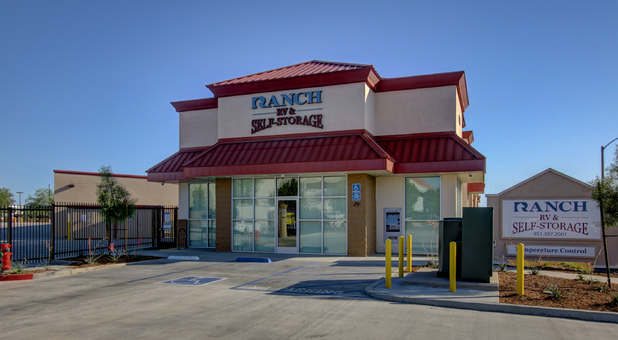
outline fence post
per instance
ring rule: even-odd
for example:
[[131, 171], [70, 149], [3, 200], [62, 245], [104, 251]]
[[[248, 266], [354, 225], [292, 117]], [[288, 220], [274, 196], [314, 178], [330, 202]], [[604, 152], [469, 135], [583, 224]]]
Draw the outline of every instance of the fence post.
[[50, 216], [50, 243], [51, 249], [50, 253], [51, 260], [55, 260], [55, 250], [56, 252], [55, 245], [55, 219], [56, 213], [55, 215], [56, 208], [55, 203], [52, 203], [51, 207]]
[[8, 210], [8, 219], [7, 238], [7, 242], [8, 244], [12, 244], [12, 226], [13, 212], [13, 208], [9, 207]]

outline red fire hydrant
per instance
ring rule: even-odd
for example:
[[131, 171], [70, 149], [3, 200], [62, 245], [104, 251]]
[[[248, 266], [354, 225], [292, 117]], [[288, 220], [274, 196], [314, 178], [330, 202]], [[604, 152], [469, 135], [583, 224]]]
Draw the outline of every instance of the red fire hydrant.
[[0, 252], [2, 255], [2, 265], [1, 269], [4, 271], [5, 270], [10, 270], [12, 269], [11, 262], [11, 256], [12, 254], [9, 249], [13, 246], [9, 244], [1, 244], [0, 247]]

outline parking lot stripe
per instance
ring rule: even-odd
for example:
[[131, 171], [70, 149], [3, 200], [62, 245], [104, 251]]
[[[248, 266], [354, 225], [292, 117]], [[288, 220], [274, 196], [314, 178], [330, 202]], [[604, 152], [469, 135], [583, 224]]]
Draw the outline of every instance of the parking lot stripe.
[[169, 273], [153, 276], [134, 280], [126, 282], [127, 283], [131, 283], [146, 280], [160, 277], [175, 274], [184, 272], [189, 271], [220, 265], [229, 263], [231, 262], [224, 262], [222, 263], [212, 264], [204, 266], [188, 269]]

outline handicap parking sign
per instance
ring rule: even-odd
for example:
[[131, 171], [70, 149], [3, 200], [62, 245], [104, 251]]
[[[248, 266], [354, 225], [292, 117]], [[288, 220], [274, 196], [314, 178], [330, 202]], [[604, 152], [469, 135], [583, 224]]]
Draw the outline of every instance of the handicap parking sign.
[[354, 183], [356, 184], [352, 184], [352, 200], [355, 201], [360, 201], [361, 199], [361, 184], [359, 183]]

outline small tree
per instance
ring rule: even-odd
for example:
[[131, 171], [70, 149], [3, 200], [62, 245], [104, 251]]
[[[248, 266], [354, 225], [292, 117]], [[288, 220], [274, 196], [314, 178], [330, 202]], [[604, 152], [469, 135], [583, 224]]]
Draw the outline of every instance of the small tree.
[[54, 200], [52, 190], [48, 188], [38, 188], [33, 195], [29, 195], [25, 202], [27, 205], [31, 206], [50, 205], [54, 203]]
[[[600, 178], [598, 177], [593, 181], [590, 184], [592, 188], [591, 198], [597, 201], [601, 213], [602, 223], [605, 229], [614, 227], [618, 225], [618, 147], [617, 145], [614, 162], [606, 169], [602, 170], [605, 171], [605, 178]], [[609, 267], [606, 243], [604, 239], [604, 247], [608, 280], [611, 289], [611, 280], [609, 272]]]
[[12, 205], [15, 203], [14, 194], [7, 188], [4, 187], [0, 188], [0, 206], [7, 206]]
[[129, 192], [124, 186], [117, 182], [117, 180], [113, 175], [112, 170], [110, 166], [101, 166], [99, 170], [100, 177], [100, 182], [97, 186], [97, 201], [101, 208], [101, 214], [105, 217], [107, 234], [108, 238], [112, 240], [111, 224], [114, 223], [114, 235], [117, 231], [117, 222], [122, 221], [133, 215], [136, 210], [135, 204], [137, 200], [133, 198]]

